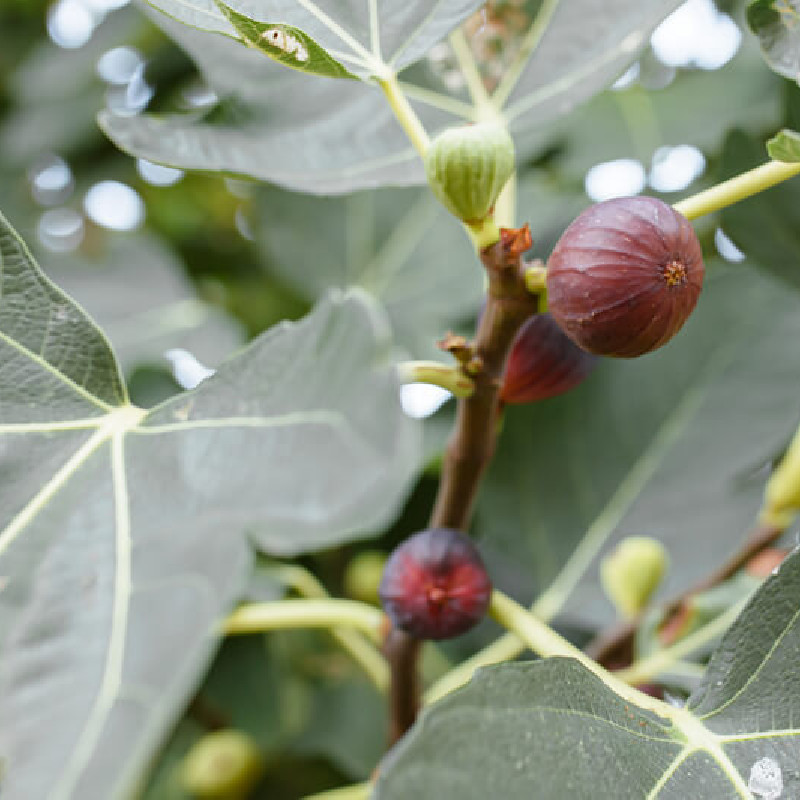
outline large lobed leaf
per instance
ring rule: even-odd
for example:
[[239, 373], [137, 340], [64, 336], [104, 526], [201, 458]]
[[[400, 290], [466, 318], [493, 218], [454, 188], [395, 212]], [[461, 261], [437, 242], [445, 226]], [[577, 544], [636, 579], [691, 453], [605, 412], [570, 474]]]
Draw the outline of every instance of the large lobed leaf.
[[[265, 187], [259, 193], [259, 234], [270, 268], [303, 296], [313, 301], [332, 287], [357, 286], [374, 295], [386, 309], [393, 328], [395, 341], [415, 358], [433, 358], [441, 354], [434, 345], [448, 329], [477, 312], [483, 293], [482, 274], [473, 249], [459, 225], [449, 216], [429, 192], [411, 189], [360, 192], [343, 198], [316, 198]], [[314, 235], [309, 237], [302, 232], [313, 219]]]
[[[216, 0], [147, 0], [153, 7], [194, 27], [248, 40], [248, 36], [243, 33], [249, 19], [262, 24], [290, 26], [309, 38], [320, 52], [333, 62], [343, 61], [349, 70], [363, 79], [382, 75], [388, 64], [396, 71], [414, 62], [462, 20], [482, 5], [482, 0], [382, 0], [328, 0], [234, 0], [228, 5]], [[329, 73], [332, 77], [348, 77], [331, 65]]]
[[796, 377], [800, 372], [800, 309], [796, 296], [746, 265], [724, 267], [712, 262], [698, 307], [681, 333], [663, 349], [636, 360], [604, 360], [582, 386], [563, 397], [508, 410], [497, 454], [480, 497], [479, 529], [486, 543], [541, 591], [561, 573], [551, 599], [575, 620], [594, 626], [610, 623], [614, 613], [601, 588], [597, 572], [599, 558], [625, 536], [648, 535], [662, 540], [674, 564], [661, 588], [659, 597], [670, 597], [692, 585], [738, 546], [759, 509], [765, 477], [763, 467], [779, 454], [796, 427], [800, 407]]
[[[212, 124], [189, 115], [125, 117], [105, 111], [99, 119], [104, 130], [120, 148], [153, 161], [194, 169], [220, 170], [249, 176], [312, 194], [337, 194], [384, 185], [410, 185], [425, 182], [422, 168], [377, 87], [345, 81], [321, 81], [297, 71], [314, 59], [333, 61], [326, 75], [346, 69], [361, 78], [397, 70], [417, 60], [480, 4], [466, 0], [441, 0], [437, 3], [352, 1], [315, 3], [305, 0], [285, 0], [273, 3], [239, 0], [231, 5], [240, 31], [239, 35], [214, 1], [153, 0], [152, 5], [200, 31], [156, 14], [155, 21], [192, 54], [211, 85], [224, 95], [232, 92], [252, 105], [248, 123]], [[521, 159], [530, 156], [552, 137], [551, 124], [611, 83], [637, 54], [654, 28], [680, 0], [569, 0], [549, 0], [540, 4], [517, 62], [491, 99], [492, 114], [509, 121]], [[487, 112], [465, 103], [462, 96], [423, 84], [410, 92], [413, 106], [431, 133]], [[298, 61], [295, 47], [291, 53], [262, 44], [263, 34], [277, 26], [305, 44], [308, 62]], [[211, 31], [244, 36], [257, 53]], [[264, 53], [296, 68], [287, 71]]]
[[505, 116], [510, 122], [512, 132], [521, 132], [557, 119], [568, 113], [576, 106], [612, 83], [647, 43], [651, 32], [666, 16], [680, 4], [682, 0], [582, 0], [575, 2], [564, 0], [543, 1], [537, 20], [531, 27], [526, 45], [533, 48], [532, 53], [525, 61], [515, 83], [508, 78], [499, 85], [494, 102], [502, 102]]
[[683, 710], [671, 710], [669, 720], [624, 699], [575, 660], [558, 658], [492, 667], [480, 671], [470, 684], [433, 706], [383, 763], [372, 800], [455, 797], [482, 800], [499, 792], [509, 800], [564, 798], [592, 800], [603, 797], [656, 800], [731, 800], [735, 798], [770, 800], [794, 797], [800, 787], [797, 753], [800, 746], [800, 678], [795, 665], [800, 644], [800, 553], [794, 552], [754, 596], [715, 652], [702, 682]]
[[249, 532], [264, 549], [285, 555], [332, 544], [386, 523], [403, 496], [417, 460], [418, 430], [401, 412], [384, 320], [364, 293], [331, 294], [301, 323], [278, 325], [220, 368], [213, 378], [147, 413], [128, 404], [118, 365], [104, 336], [85, 313], [43, 275], [4, 218], [0, 217], [0, 650], [0, 751], [3, 800], [127, 797], [148, 760], [202, 672], [218, 636], [218, 621], [237, 597], [250, 558], [244, 532]]
[[84, 307], [109, 338], [123, 370], [127, 372], [141, 364], [165, 364], [165, 352], [176, 348], [185, 349], [209, 367], [215, 367], [242, 344], [243, 335], [238, 325], [223, 312], [202, 301], [196, 294], [176, 257], [162, 241], [145, 234], [120, 235], [109, 236], [99, 260], [90, 260], [78, 255], [64, 255], [48, 268], [48, 275]]

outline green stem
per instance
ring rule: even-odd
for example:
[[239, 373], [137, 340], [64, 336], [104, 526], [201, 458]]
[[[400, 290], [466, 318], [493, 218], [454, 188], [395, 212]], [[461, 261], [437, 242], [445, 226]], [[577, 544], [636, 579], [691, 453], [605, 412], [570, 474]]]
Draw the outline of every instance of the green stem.
[[372, 788], [372, 784], [368, 782], [347, 786], [307, 796], [302, 800], [367, 800]]
[[391, 75], [378, 81], [398, 121], [403, 128], [412, 144], [420, 155], [423, 158], [430, 142], [427, 132], [399, 86], [395, 75]]
[[479, 119], [485, 121], [498, 120], [500, 116], [491, 102], [471, 50], [461, 29], [457, 29], [448, 38], [465, 81]]
[[525, 643], [515, 634], [508, 632], [470, 658], [466, 659], [450, 670], [432, 685], [423, 695], [423, 704], [428, 705], [433, 704], [448, 694], [469, 682], [473, 675], [478, 669], [512, 660], [525, 650]]
[[674, 205], [674, 209], [690, 220], [712, 213], [767, 189], [800, 173], [800, 163], [787, 163], [776, 161], [771, 161], [679, 202]]
[[[511, 660], [519, 656], [526, 648], [525, 642], [512, 631], [501, 636], [495, 641], [452, 669], [429, 688], [423, 698], [425, 704], [435, 703], [444, 696], [467, 683], [477, 669]], [[557, 614], [577, 579], [577, 573], [582, 574], [583, 569], [568, 569], [572, 564], [571, 560], [555, 580], [539, 597], [531, 609], [531, 613], [546, 623]]]
[[491, 601], [490, 613], [496, 621], [515, 634], [535, 653], [544, 658], [557, 656], [572, 658], [578, 661], [588, 670], [597, 676], [617, 694], [637, 706], [648, 709], [661, 716], [668, 716], [672, 708], [665, 703], [645, 694], [623, 682], [602, 667], [522, 606], [501, 592], [494, 590]]
[[418, 382], [436, 385], [448, 390], [455, 396], [461, 398], [469, 397], [474, 391], [475, 386], [473, 381], [458, 367], [433, 361], [413, 361], [400, 363], [398, 367], [398, 372], [401, 383], [405, 384]]
[[[382, 693], [388, 691], [390, 680], [389, 668], [379, 650], [358, 631], [342, 628], [332, 628], [329, 633], [362, 669], [378, 690]], [[326, 599], [330, 597], [315, 576], [301, 566], [288, 564], [269, 565], [279, 581], [304, 597], [315, 599]]]
[[372, 606], [354, 601], [334, 599], [292, 599], [279, 601], [243, 605], [228, 616], [223, 627], [225, 635], [236, 635], [288, 629], [350, 627], [361, 631], [378, 644], [382, 639], [381, 631], [386, 619], [383, 612]]
[[708, 623], [674, 644], [636, 662], [630, 666], [614, 673], [617, 678], [629, 684], [639, 685], [656, 679], [674, 664], [681, 661], [687, 656], [720, 637], [738, 617], [747, 601], [746, 599], [736, 604]]
[[534, 294], [539, 294], [546, 293], [546, 279], [547, 271], [545, 267], [540, 264], [536, 264], [526, 268], [524, 275], [525, 284], [528, 291]]

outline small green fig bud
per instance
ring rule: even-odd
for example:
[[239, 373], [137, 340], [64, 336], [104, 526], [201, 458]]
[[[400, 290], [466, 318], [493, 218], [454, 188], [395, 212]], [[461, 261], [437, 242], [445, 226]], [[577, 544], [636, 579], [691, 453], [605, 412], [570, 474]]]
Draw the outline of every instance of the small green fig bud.
[[630, 618], [635, 616], [644, 609], [653, 593], [658, 587], [666, 571], [668, 564], [668, 555], [663, 545], [658, 541], [649, 537], [628, 537], [620, 542], [615, 550], [603, 559], [600, 565], [601, 582], [608, 597], [622, 616]]
[[262, 774], [263, 764], [257, 745], [249, 736], [236, 730], [226, 729], [206, 734], [192, 747], [185, 757], [182, 765], [181, 780], [184, 790], [200, 800], [244, 800], [252, 790]]
[[380, 604], [378, 590], [387, 556], [384, 552], [368, 550], [355, 555], [349, 562], [344, 575], [344, 589], [347, 596], [355, 600], [376, 605]]
[[425, 155], [425, 167], [428, 181], [435, 195], [454, 215], [469, 225], [477, 227], [489, 215], [500, 192], [514, 170], [514, 148], [513, 141], [504, 127], [493, 123], [480, 123], [446, 130], [432, 141]]

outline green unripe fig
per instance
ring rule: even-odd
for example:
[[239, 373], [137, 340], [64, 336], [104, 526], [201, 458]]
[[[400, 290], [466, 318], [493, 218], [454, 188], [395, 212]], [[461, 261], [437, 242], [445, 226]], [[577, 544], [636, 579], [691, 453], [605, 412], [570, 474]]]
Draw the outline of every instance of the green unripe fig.
[[242, 732], [230, 729], [225, 729], [207, 734], [198, 741], [185, 756], [181, 771], [181, 782], [184, 790], [199, 800], [244, 800], [250, 793], [260, 778], [263, 770], [263, 762], [258, 748], [253, 740]]
[[618, 545], [615, 550], [602, 560], [600, 566], [601, 583], [608, 597], [622, 616], [630, 618], [635, 616], [644, 609], [652, 595], [658, 587], [668, 567], [668, 555], [663, 545], [652, 537], [637, 537], [624, 538]]
[[504, 127], [493, 123], [480, 123], [446, 130], [432, 141], [425, 155], [425, 167], [428, 181], [435, 195], [455, 216], [471, 226], [478, 227], [489, 215], [500, 192], [514, 170], [514, 148], [513, 141]]
[[344, 575], [344, 589], [347, 596], [355, 600], [375, 605], [380, 605], [378, 590], [387, 557], [385, 553], [373, 550], [367, 550], [356, 555], [349, 562]]

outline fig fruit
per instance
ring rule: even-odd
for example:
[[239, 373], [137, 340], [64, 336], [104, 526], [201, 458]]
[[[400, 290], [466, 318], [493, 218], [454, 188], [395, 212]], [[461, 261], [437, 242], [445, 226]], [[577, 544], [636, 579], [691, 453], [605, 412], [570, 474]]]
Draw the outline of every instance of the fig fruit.
[[653, 594], [660, 584], [668, 566], [669, 560], [666, 550], [661, 542], [653, 538], [641, 536], [632, 536], [624, 539], [617, 545], [616, 549], [602, 560], [600, 566], [600, 574], [601, 582], [606, 594], [623, 617], [633, 618], [645, 608]]
[[479, 123], [446, 130], [437, 136], [431, 143], [425, 155], [425, 167], [428, 181], [435, 195], [456, 217], [469, 224], [475, 225], [487, 217], [504, 185], [514, 170], [514, 148], [513, 141], [504, 127], [491, 123]]
[[444, 528], [424, 530], [412, 536], [395, 549], [386, 564], [379, 589], [379, 594], [385, 611], [395, 626], [421, 639], [446, 639], [464, 633], [482, 619], [489, 605], [492, 588], [487, 572], [479, 554], [471, 540], [460, 531]]
[[355, 600], [375, 605], [379, 603], [378, 589], [387, 557], [385, 553], [373, 550], [367, 550], [358, 554], [351, 559], [345, 571], [343, 579], [345, 594]]
[[181, 784], [184, 790], [199, 800], [244, 800], [259, 780], [263, 770], [263, 761], [256, 743], [250, 736], [233, 729], [223, 729], [205, 735], [194, 744], [185, 757], [182, 766]]
[[704, 273], [701, 247], [689, 221], [659, 199], [639, 196], [609, 200], [591, 207], [578, 216], [561, 236], [548, 261], [547, 270], [548, 309], [561, 329], [582, 348], [594, 354], [621, 357], [633, 357], [655, 350], [668, 342], [680, 329], [694, 308], [701, 291]]
[[591, 371], [596, 362], [596, 358], [579, 347], [563, 332], [547, 312], [531, 316], [519, 330], [511, 349], [507, 363], [500, 393], [501, 401], [507, 404], [519, 404], [532, 402], [563, 394], [582, 382]]

